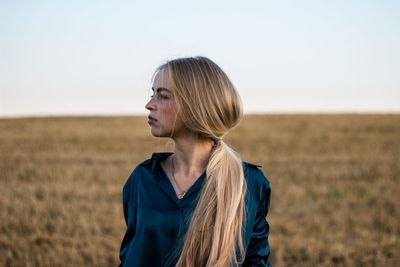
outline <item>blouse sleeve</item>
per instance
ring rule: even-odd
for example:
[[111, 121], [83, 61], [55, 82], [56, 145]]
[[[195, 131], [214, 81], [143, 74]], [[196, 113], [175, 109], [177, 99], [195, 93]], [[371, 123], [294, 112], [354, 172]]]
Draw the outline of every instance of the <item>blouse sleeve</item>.
[[136, 226], [134, 222], [134, 213], [133, 215], [134, 209], [132, 203], [132, 197], [131, 197], [133, 189], [131, 183], [133, 173], [128, 179], [123, 188], [122, 197], [123, 210], [126, 226], [126, 231], [121, 244], [119, 256], [121, 262], [119, 266], [123, 266], [125, 259], [127, 251], [128, 251], [129, 245], [135, 234], [135, 230]]
[[242, 266], [272, 266], [268, 261], [270, 250], [268, 238], [269, 232], [269, 225], [266, 219], [267, 214], [270, 207], [271, 188], [269, 186], [266, 190], [263, 198], [261, 198], [257, 211], [256, 215], [255, 222], [246, 254], [245, 260]]

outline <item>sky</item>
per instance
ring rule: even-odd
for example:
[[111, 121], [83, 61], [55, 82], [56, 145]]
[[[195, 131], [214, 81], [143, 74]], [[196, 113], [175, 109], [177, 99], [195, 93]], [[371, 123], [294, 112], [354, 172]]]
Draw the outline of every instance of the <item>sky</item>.
[[379, 0], [291, 1], [282, 0], [278, 1], [213, 1], [209, 0], [195, 1], [129, 1], [37, 0], [33, 1], [0, 0], [0, 117], [68, 115], [121, 115], [148, 114], [144, 107], [150, 96], [151, 80], [154, 71], [159, 65], [177, 57], [196, 56], [206, 56], [216, 62], [228, 75], [241, 95], [245, 113], [275, 113], [400, 112], [400, 1]]

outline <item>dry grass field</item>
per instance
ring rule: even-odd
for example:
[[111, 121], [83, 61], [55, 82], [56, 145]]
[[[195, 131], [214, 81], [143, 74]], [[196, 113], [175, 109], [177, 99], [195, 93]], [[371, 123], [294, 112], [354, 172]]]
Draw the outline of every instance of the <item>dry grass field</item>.
[[[242, 155], [243, 160], [260, 164], [271, 183], [273, 196], [271, 210], [268, 218], [271, 225], [270, 241], [272, 250], [271, 259], [274, 266], [400, 266], [400, 115], [349, 115], [258, 115], [246, 116], [240, 125], [226, 137], [226, 141]], [[117, 266], [119, 247], [125, 228], [121, 204], [121, 189], [126, 179], [136, 164], [149, 157], [153, 151], [171, 151], [171, 143], [164, 139], [155, 139], [150, 136], [145, 117], [57, 117], [49, 118], [0, 119], [0, 266]]]

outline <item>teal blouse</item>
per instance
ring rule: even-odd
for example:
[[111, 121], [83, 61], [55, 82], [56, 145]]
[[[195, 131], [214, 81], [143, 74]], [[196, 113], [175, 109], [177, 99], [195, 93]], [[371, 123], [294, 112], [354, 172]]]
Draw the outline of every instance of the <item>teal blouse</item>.
[[[152, 267], [163, 266], [174, 266], [177, 262], [184, 235], [188, 228], [191, 216], [196, 206], [201, 188], [206, 176], [205, 171], [193, 184], [182, 199], [178, 199], [171, 183], [166, 174], [161, 167], [160, 161], [172, 154], [171, 152], [153, 153], [151, 158], [142, 162], [136, 167], [128, 178], [123, 188], [123, 210], [127, 228], [120, 249], [120, 266], [132, 267], [137, 266], [148, 266]], [[270, 250], [268, 239], [269, 231], [269, 225], [266, 218], [270, 205], [271, 190], [270, 183], [258, 165], [243, 162], [245, 177], [247, 183], [246, 206], [246, 218], [244, 232], [244, 243], [246, 251], [245, 261], [242, 266], [271, 266], [268, 261]]]

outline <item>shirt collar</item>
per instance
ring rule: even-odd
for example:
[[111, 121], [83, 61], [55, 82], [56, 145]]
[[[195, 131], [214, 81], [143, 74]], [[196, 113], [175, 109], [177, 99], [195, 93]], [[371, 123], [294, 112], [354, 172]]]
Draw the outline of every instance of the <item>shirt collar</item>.
[[151, 169], [153, 176], [157, 181], [161, 179], [162, 177], [159, 172], [161, 167], [160, 164], [161, 161], [166, 158], [172, 154], [174, 154], [171, 152], [156, 152], [152, 154], [151, 161]]
[[[164, 159], [174, 153], [170, 152], [157, 152], [152, 154], [151, 161], [151, 169], [152, 175], [156, 182], [160, 185], [163, 190], [166, 190], [168, 194], [172, 196], [175, 192], [172, 191], [172, 184], [170, 188], [170, 186], [166, 186], [167, 184], [171, 185], [167, 178], [165, 174], [163, 176], [162, 172], [160, 162]], [[188, 197], [192, 194], [198, 191], [202, 186], [206, 178], [206, 171], [203, 172], [203, 173], [194, 183], [188, 190], [184, 199]], [[172, 199], [176, 200], [176, 197]]]

